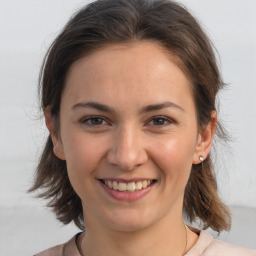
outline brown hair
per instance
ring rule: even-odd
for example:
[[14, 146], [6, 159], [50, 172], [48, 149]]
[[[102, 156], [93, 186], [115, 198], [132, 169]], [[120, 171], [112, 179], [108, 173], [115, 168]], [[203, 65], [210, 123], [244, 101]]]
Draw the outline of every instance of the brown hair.
[[[126, 43], [144, 40], [152, 40], [161, 45], [169, 52], [177, 56], [180, 61], [183, 71], [192, 82], [199, 127], [203, 128], [211, 119], [211, 111], [216, 110], [215, 102], [217, 93], [224, 85], [217, 67], [212, 45], [195, 18], [181, 5], [169, 0], [97, 0], [78, 11], [70, 20], [52, 44], [45, 57], [40, 74], [39, 85], [42, 109], [49, 108], [52, 116], [58, 121], [60, 107], [61, 95], [69, 69], [76, 60], [93, 51], [112, 43]], [[52, 207], [58, 219], [66, 224], [72, 221], [81, 229], [85, 229], [81, 200], [71, 186], [67, 173], [66, 162], [57, 158], [54, 154], [52, 141], [49, 135], [38, 165], [34, 183], [29, 192], [41, 189], [38, 196], [50, 200], [47, 206]], [[229, 211], [219, 198], [217, 191], [217, 185], [210, 154], [203, 164], [193, 165], [188, 183], [185, 190], [184, 203], [184, 212], [190, 222], [201, 220], [205, 228], [210, 227], [219, 232], [230, 228], [231, 220]], [[225, 141], [226, 135], [219, 122], [217, 128], [217, 136]]]

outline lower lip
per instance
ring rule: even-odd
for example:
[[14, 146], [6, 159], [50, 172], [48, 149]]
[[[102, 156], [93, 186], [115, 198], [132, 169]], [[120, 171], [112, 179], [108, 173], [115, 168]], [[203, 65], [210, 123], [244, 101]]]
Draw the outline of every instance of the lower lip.
[[126, 201], [130, 202], [138, 200], [144, 197], [150, 192], [152, 188], [155, 184], [155, 182], [152, 183], [152, 184], [145, 188], [144, 189], [136, 190], [133, 192], [124, 192], [116, 190], [110, 188], [106, 185], [99, 181], [99, 182], [102, 187], [107, 193], [109, 195], [113, 198], [120, 201]]

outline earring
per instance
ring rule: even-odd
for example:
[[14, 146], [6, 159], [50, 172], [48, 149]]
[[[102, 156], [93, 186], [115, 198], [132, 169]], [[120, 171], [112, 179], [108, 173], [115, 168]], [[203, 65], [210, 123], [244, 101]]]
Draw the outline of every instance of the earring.
[[199, 158], [202, 163], [204, 160], [204, 159], [201, 155]]

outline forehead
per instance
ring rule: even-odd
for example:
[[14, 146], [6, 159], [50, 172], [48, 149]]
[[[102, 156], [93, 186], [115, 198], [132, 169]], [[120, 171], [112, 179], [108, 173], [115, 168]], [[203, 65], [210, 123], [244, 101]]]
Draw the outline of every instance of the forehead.
[[[142, 65], [144, 71], [152, 71], [147, 75], [153, 75], [157, 72], [153, 72], [166, 68], [172, 64], [177, 64], [177, 69], [181, 62], [179, 58], [174, 54], [162, 46], [158, 43], [154, 41], [148, 41], [144, 40], [144, 41], [133, 42], [131, 43], [113, 44], [107, 45], [91, 52], [78, 60], [74, 63], [70, 67], [68, 75], [68, 80], [74, 72], [77, 73], [79, 69], [84, 68], [83, 73], [87, 69], [89, 74], [86, 75], [93, 75], [96, 71], [100, 70], [102, 75], [105, 70], [108, 74], [112, 71], [116, 76], [117, 71], [123, 70], [127, 71], [131, 71], [138, 75], [138, 77], [143, 74], [142, 69]], [[95, 72], [91, 73], [92, 68]], [[169, 72], [172, 72], [172, 69], [169, 69]], [[112, 68], [115, 66], [115, 70]]]
[[82, 100], [82, 98], [96, 97], [105, 100], [115, 97], [116, 102], [119, 98], [125, 102], [130, 96], [130, 100], [136, 99], [140, 99], [141, 101], [164, 100], [169, 97], [180, 97], [182, 101], [182, 96], [189, 95], [191, 98], [191, 84], [177, 64], [179, 59], [157, 43], [148, 41], [144, 41], [134, 43], [109, 45], [95, 51], [89, 55], [78, 60], [71, 66], [66, 83], [66, 87], [63, 94], [70, 97], [77, 101]]

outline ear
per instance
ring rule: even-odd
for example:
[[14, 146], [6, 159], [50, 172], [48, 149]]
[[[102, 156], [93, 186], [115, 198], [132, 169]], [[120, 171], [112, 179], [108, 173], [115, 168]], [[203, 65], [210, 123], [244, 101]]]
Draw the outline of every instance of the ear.
[[52, 115], [49, 107], [48, 107], [44, 109], [45, 122], [47, 127], [50, 133], [53, 144], [53, 151], [54, 153], [58, 158], [62, 160], [66, 160], [63, 148], [63, 145], [60, 136], [57, 131], [56, 126], [56, 121]]
[[217, 115], [216, 111], [212, 111], [211, 114], [211, 120], [203, 130], [199, 133], [195, 153], [194, 152], [193, 164], [197, 164], [201, 163], [200, 157], [203, 157], [205, 160], [210, 152], [210, 150], [212, 145], [213, 139], [215, 132], [217, 120]]

